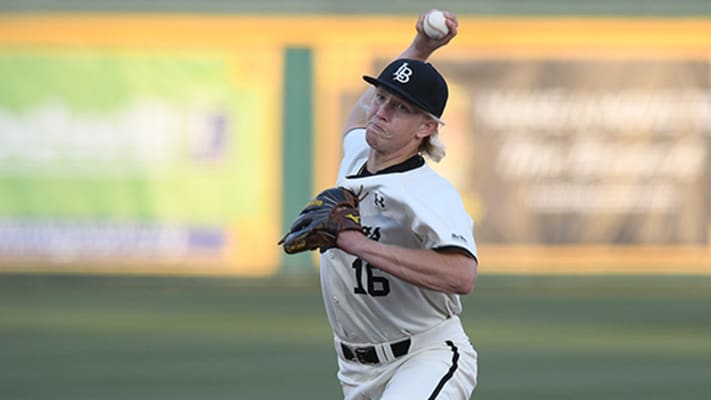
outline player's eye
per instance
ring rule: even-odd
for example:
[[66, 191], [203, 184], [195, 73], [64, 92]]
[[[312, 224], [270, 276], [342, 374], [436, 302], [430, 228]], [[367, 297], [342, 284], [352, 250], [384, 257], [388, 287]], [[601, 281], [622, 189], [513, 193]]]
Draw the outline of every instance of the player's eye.
[[403, 103], [399, 103], [396, 109], [401, 112], [410, 114], [411, 112], [412, 114], [412, 110], [410, 107]]

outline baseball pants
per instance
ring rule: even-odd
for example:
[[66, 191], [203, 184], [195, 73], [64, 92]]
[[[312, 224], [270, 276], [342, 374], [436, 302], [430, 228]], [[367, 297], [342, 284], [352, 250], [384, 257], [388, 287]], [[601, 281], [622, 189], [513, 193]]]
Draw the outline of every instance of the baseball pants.
[[338, 376], [342, 386], [345, 400], [435, 400], [464, 400], [469, 399], [477, 383], [477, 355], [461, 325], [461, 321], [456, 315], [429, 330], [394, 343], [374, 344], [357, 344], [345, 343], [336, 339], [339, 369]]

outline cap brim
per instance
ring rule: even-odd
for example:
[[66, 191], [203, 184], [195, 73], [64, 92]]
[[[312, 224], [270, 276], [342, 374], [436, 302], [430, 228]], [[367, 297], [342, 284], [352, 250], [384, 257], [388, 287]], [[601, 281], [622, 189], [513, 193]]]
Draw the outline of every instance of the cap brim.
[[419, 108], [424, 111], [442, 125], [446, 125], [443, 121], [426, 108], [426, 106], [405, 92], [398, 86], [392, 83], [385, 81], [383, 81], [373, 77], [364, 75], [362, 78], [367, 82], [377, 87], [380, 86], [385, 88], [389, 91], [392, 92], [405, 99]]

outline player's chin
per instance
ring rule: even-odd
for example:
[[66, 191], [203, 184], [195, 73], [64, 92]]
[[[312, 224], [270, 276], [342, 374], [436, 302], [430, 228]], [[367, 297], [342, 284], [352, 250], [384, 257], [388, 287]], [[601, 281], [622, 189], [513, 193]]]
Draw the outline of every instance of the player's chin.
[[369, 130], [366, 130], [366, 134], [365, 137], [367, 144], [371, 147], [377, 146], [378, 140], [376, 137], [376, 135]]
[[379, 134], [373, 131], [367, 129], [365, 137], [366, 141], [370, 147], [376, 148], [380, 147], [380, 145], [384, 140], [384, 138]]

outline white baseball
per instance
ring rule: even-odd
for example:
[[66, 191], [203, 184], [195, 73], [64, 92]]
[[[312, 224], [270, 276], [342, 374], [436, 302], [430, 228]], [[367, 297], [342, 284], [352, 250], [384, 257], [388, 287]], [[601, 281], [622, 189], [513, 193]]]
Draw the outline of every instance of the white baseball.
[[437, 40], [442, 38], [449, 33], [449, 29], [446, 24], [446, 19], [442, 11], [434, 10], [427, 14], [424, 20], [424, 30], [427, 36], [433, 39]]

